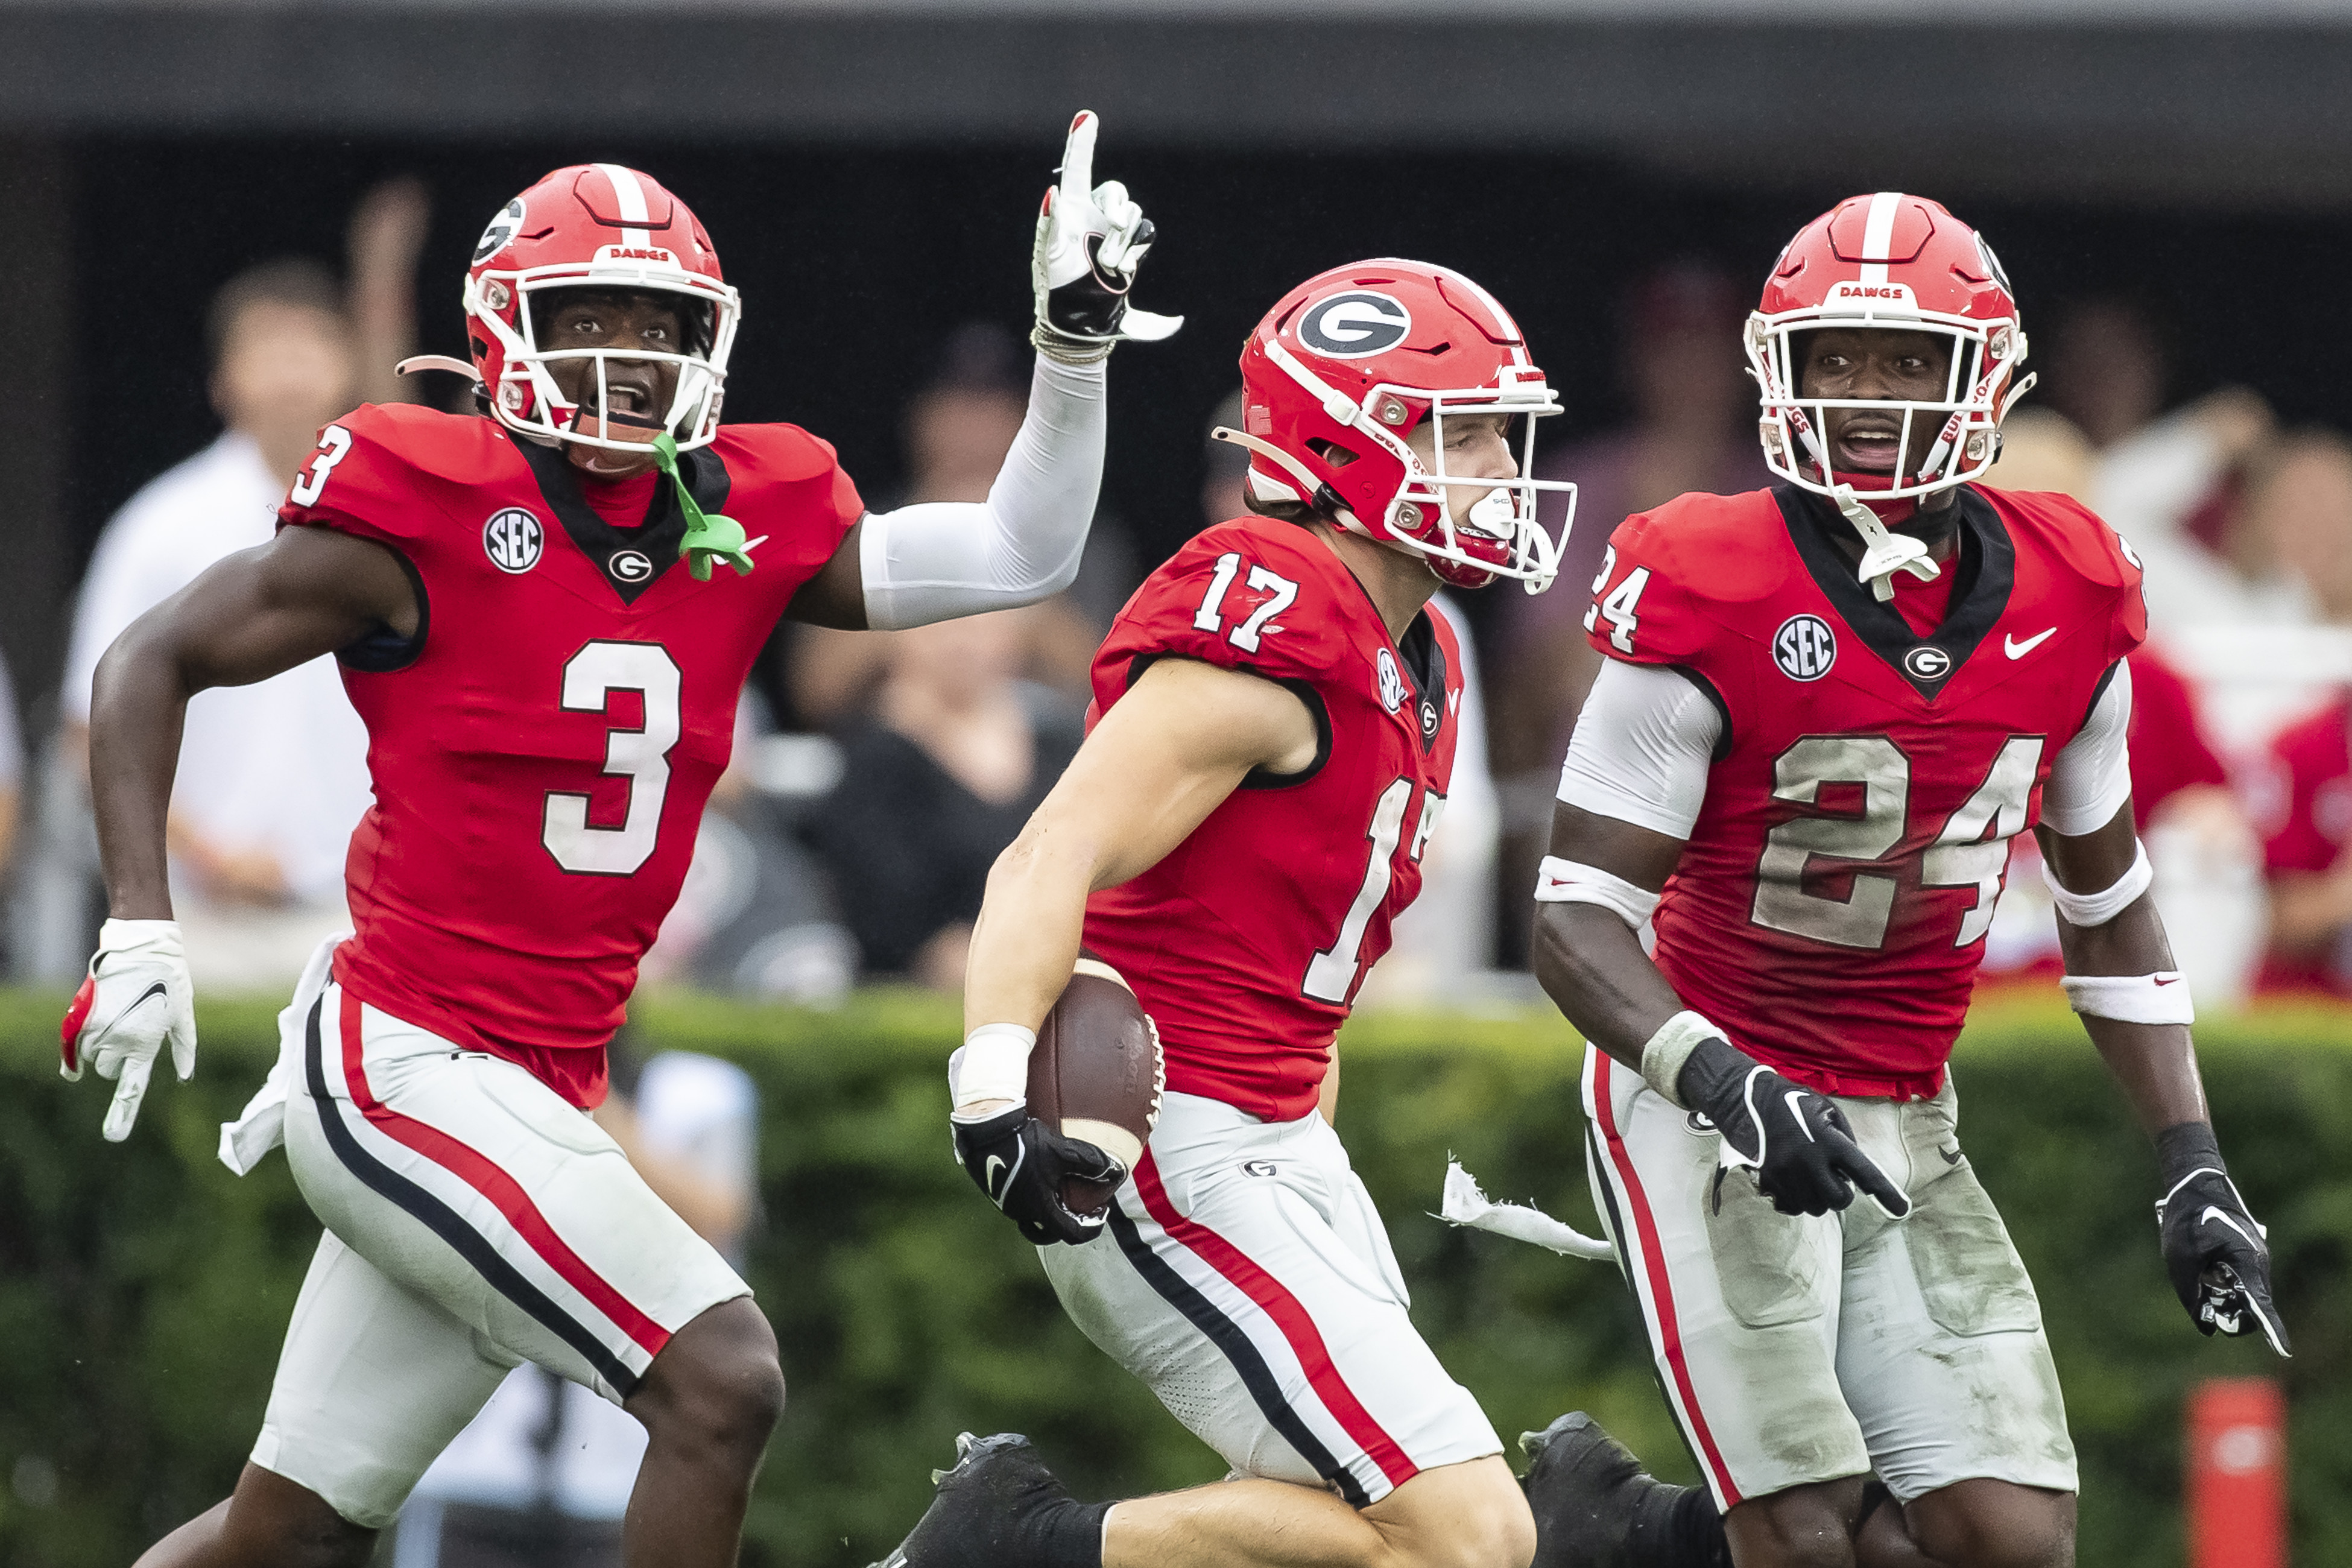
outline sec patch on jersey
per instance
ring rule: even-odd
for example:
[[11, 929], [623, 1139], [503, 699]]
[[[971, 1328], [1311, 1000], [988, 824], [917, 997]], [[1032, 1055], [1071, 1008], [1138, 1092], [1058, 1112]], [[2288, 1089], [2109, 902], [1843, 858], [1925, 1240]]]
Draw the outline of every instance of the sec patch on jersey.
[[[1027, 1099], [1030, 1114], [1066, 1135], [1095, 1144], [1132, 1170], [1140, 1158], [1157, 1121], [1165, 1083], [1165, 1065], [1156, 1028], [1124, 979], [1108, 963], [1082, 956], [1070, 981], [1041, 1026], [1028, 1062]], [[1063, 1200], [1074, 1213], [1088, 1217], [1107, 1211], [1117, 1186], [1071, 1178], [1065, 1184]]]

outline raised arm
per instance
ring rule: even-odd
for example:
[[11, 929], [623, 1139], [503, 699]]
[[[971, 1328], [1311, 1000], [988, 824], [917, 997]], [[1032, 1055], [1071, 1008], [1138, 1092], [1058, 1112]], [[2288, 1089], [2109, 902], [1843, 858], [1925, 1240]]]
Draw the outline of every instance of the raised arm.
[[2157, 1209], [2167, 1270], [2184, 1306], [2204, 1333], [2262, 1333], [2281, 1355], [2288, 1354], [2288, 1340], [2272, 1301], [2268, 1251], [2262, 1232], [2229, 1178], [2210, 1120], [2189, 1026], [2194, 1017], [2187, 978], [2177, 970], [2149, 888], [2153, 874], [2134, 826], [2126, 743], [2132, 700], [2128, 666], [2118, 666], [2084, 727], [2055, 759], [2037, 833], [2050, 871], [2069, 1000], [2156, 1146], [2164, 1190]]
[[792, 617], [816, 625], [852, 629], [896, 629], [1034, 603], [1066, 588], [1076, 574], [1098, 497], [1106, 435], [1105, 361], [1120, 340], [1158, 341], [1173, 333], [1182, 320], [1129, 309], [1127, 296], [1155, 237], [1154, 226], [1118, 181], [1093, 184], [1092, 166], [1098, 120], [1088, 110], [1074, 120], [1056, 185], [1047, 192], [1037, 221], [1032, 265], [1037, 360], [1026, 417], [985, 502], [923, 502], [864, 518], [791, 605]]
[[1148, 870], [1179, 845], [1255, 769], [1293, 773], [1311, 766], [1319, 743], [1316, 722], [1301, 699], [1268, 679], [1171, 657], [1154, 663], [1097, 723], [1062, 778], [993, 867], [970, 948], [965, 1005], [966, 1041], [950, 1066], [956, 1146], [978, 1184], [1037, 1242], [1086, 1240], [1102, 1222], [1081, 1222], [1060, 1203], [1060, 1175], [1066, 1171], [1103, 1180], [1116, 1163], [1091, 1146], [1063, 1139], [1025, 1114], [1026, 1065], [1037, 1027], [1067, 984], [1077, 958], [1087, 898]]
[[187, 702], [200, 689], [257, 681], [381, 631], [414, 639], [422, 618], [402, 563], [383, 546], [320, 529], [297, 528], [282, 531], [270, 544], [229, 556], [126, 628], [98, 664], [93, 687], [90, 728], [91, 785], [110, 915], [101, 929], [100, 948], [61, 1027], [62, 1071], [78, 1079], [86, 1062], [119, 1084], [102, 1130], [118, 1142], [131, 1131], [155, 1058], [168, 1039], [180, 1078], [192, 1073], [195, 1048], [192, 990], [166, 881], [166, 819]]

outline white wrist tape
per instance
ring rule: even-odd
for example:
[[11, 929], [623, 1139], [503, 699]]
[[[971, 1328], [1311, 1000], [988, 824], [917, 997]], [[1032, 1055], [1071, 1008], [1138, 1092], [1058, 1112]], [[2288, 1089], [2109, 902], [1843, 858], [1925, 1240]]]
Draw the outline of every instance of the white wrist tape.
[[1617, 914], [1631, 929], [1638, 930], [1651, 918], [1662, 898], [1603, 869], [1547, 855], [1542, 861], [1534, 897], [1538, 902], [1580, 902], [1597, 905]]
[[2074, 1010], [2082, 1015], [2147, 1025], [2189, 1025], [2194, 1017], [2189, 987], [2185, 975], [2179, 971], [2165, 971], [2134, 976], [2063, 976], [2061, 983]]
[[1701, 1015], [1686, 1009], [1673, 1016], [1645, 1042], [1641, 1058], [1641, 1075], [1651, 1089], [1676, 1108], [1687, 1110], [1677, 1089], [1679, 1075], [1694, 1050], [1706, 1039], [1726, 1039], [1724, 1032]]
[[1025, 1101], [1028, 1058], [1036, 1041], [1034, 1030], [1016, 1025], [998, 1022], [975, 1027], [950, 1058], [949, 1078], [953, 1104], [958, 1112], [973, 1104], [989, 1100]]
[[177, 957], [181, 951], [181, 931], [175, 920], [125, 920], [110, 918], [101, 923], [98, 949], [100, 953], [116, 953], [142, 951], [163, 956]]
[[2132, 865], [2113, 885], [2099, 892], [2085, 894], [2073, 893], [2060, 885], [2054, 876], [2045, 879], [2055, 907], [2069, 924], [2082, 930], [2105, 925], [2147, 891], [2152, 882], [2153, 868], [2144, 845], [2136, 840], [2136, 855]]

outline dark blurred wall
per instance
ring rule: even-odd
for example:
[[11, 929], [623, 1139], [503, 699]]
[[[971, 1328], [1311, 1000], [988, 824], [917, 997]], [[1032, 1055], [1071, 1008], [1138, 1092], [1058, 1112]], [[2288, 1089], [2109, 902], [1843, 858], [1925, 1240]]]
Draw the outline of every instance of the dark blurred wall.
[[38, 722], [53, 710], [47, 700], [62, 663], [67, 596], [87, 552], [79, 487], [68, 482], [78, 379], [71, 356], [82, 347], [68, 309], [76, 292], [72, 273], [71, 161], [62, 145], [49, 140], [0, 138], [0, 213], [6, 214], [10, 241], [0, 248], [0, 291], [13, 383], [0, 427], [0, 532], [8, 552], [5, 613], [0, 613], [0, 655], [5, 655], [21, 706]]
[[[69, 146], [30, 210], [70, 197], [71, 315], [55, 266], [12, 258], [40, 333], [68, 321], [78, 389], [70, 431], [68, 558], [76, 572], [105, 519], [141, 482], [204, 443], [215, 428], [203, 395], [202, 310], [213, 287], [247, 262], [291, 250], [338, 260], [351, 203], [376, 178], [414, 171], [431, 184], [436, 215], [419, 283], [422, 349], [462, 353], [457, 283], [478, 228], [508, 196], [558, 163], [617, 158], [662, 177], [702, 215], [747, 305], [727, 406], [733, 420], [792, 419], [832, 440], [869, 494], [896, 488], [900, 402], [929, 371], [941, 333], [975, 316], [1024, 325], [1032, 216], [1058, 153], [1058, 124], [1020, 147], [962, 144], [877, 152], [812, 146], [715, 152], [586, 137], [565, 144], [374, 144], [336, 141], [89, 141]], [[1098, 171], [1127, 181], [1162, 227], [1142, 290], [1149, 304], [1190, 317], [1172, 343], [1123, 348], [1113, 363], [1114, 419], [1108, 500], [1155, 561], [1195, 527], [1202, 426], [1232, 382], [1240, 341], [1267, 304], [1307, 272], [1360, 256], [1400, 251], [1464, 267], [1517, 311], [1570, 410], [1553, 436], [1611, 423], [1620, 406], [1612, 313], [1627, 279], [1658, 259], [1696, 251], [1759, 279], [1789, 232], [1848, 190], [1678, 183], [1590, 160], [1508, 153], [1240, 154], [1143, 147], [1108, 124]], [[2172, 313], [2184, 395], [2228, 379], [2255, 385], [2289, 417], [2352, 425], [2352, 316], [2332, 306], [2352, 232], [2347, 216], [2246, 217], [1959, 202], [1961, 216], [1986, 230], [2018, 285], [2030, 331], [2076, 294], [2128, 290]], [[58, 444], [8, 420], [0, 434], [38, 470]], [[9, 612], [12, 653], [48, 606], [19, 601]]]

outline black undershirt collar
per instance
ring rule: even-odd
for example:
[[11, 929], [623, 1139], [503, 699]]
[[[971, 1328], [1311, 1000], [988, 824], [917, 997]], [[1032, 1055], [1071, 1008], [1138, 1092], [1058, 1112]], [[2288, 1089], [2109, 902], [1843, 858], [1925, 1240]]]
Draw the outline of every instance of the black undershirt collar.
[[[677, 562], [686, 522], [673, 485], [657, 476], [643, 527], [625, 531], [608, 522], [583, 499], [577, 472], [560, 449], [520, 439], [513, 444], [530, 464], [541, 494], [575, 545], [593, 562], [625, 604], [632, 604]], [[705, 514], [723, 511], [732, 483], [722, 461], [707, 447], [678, 453], [679, 470]]]
[[1943, 568], [1957, 574], [1946, 617], [1930, 637], [1920, 638], [1891, 602], [1880, 602], [1856, 574], [1856, 564], [1839, 546], [1836, 531], [1852, 529], [1832, 502], [1784, 482], [1772, 489], [1789, 533], [1817, 585], [1864, 644], [1924, 698], [1932, 700], [2000, 620], [2014, 584], [2015, 549], [1997, 511], [1973, 488], [1962, 485], [1954, 504], [1958, 548]]

